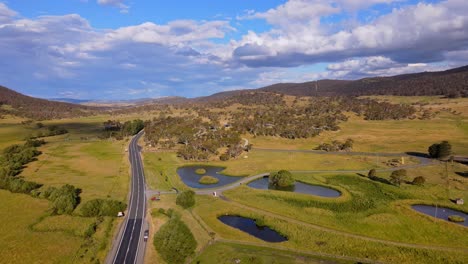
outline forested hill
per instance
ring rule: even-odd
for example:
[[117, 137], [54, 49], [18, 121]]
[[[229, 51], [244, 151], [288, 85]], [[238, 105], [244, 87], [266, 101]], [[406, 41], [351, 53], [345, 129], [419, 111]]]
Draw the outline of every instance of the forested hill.
[[349, 95], [353, 96], [366, 95], [391, 95], [412, 96], [435, 95], [441, 95], [449, 97], [468, 97], [468, 66], [462, 67], [440, 72], [426, 72], [411, 74], [400, 75], [389, 77], [380, 77], [366, 78], [353, 81], [335, 80], [324, 80], [302, 83], [284, 83], [276, 84], [258, 89], [260, 90], [298, 96], [332, 96]]
[[69, 103], [51, 101], [43, 99], [35, 98], [21, 94], [5, 87], [0, 86], [0, 116], [3, 114], [10, 114], [39, 120], [42, 119], [49, 119], [71, 117], [88, 115], [92, 112], [93, 108]]

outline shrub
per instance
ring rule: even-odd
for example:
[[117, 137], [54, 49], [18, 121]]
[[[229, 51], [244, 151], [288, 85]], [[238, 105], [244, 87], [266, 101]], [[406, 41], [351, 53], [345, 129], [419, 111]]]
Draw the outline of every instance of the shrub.
[[225, 153], [221, 155], [220, 154], [220, 159], [221, 161], [225, 161], [229, 160], [230, 156], [226, 153]]
[[219, 179], [216, 178], [211, 176], [206, 175], [202, 177], [201, 177], [199, 181], [200, 184], [204, 184], [208, 185], [211, 184], [215, 184], [219, 182]]
[[179, 194], [176, 199], [176, 204], [186, 209], [195, 205], [195, 195], [194, 191], [190, 190], [186, 190], [188, 191], [184, 191]]
[[368, 177], [371, 178], [376, 176], [376, 170], [375, 169], [371, 169], [368, 173]]
[[428, 149], [429, 156], [432, 158], [442, 159], [446, 159], [447, 158], [452, 154], [451, 145], [448, 141], [443, 141], [440, 143], [436, 143], [430, 146]]
[[417, 176], [419, 177], [415, 177], [412, 182], [413, 185], [417, 185], [420, 186], [424, 185], [425, 181], [426, 181], [424, 177], [422, 176]]
[[281, 171], [271, 173], [269, 177], [269, 183], [274, 186], [279, 187], [286, 187], [294, 185], [295, 180], [290, 172], [285, 170], [279, 170]]
[[154, 236], [154, 245], [156, 249], [163, 259], [168, 263], [172, 263], [176, 264], [180, 263], [184, 263], [187, 257], [193, 254], [197, 246], [197, 243], [193, 235], [188, 227], [177, 217], [172, 217], [168, 222], [164, 224]]

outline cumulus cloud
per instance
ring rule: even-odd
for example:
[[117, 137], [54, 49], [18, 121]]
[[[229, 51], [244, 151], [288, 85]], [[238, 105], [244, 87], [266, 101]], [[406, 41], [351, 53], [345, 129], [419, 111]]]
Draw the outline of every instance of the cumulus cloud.
[[[237, 42], [233, 53], [235, 58], [240, 62], [252, 67], [271, 66], [288, 67], [325, 61], [339, 61], [350, 57], [382, 55], [399, 62], [432, 62], [442, 60], [444, 52], [466, 47], [468, 42], [468, 7], [463, 0], [450, 0], [436, 4], [421, 3], [396, 9], [368, 24], [360, 25], [348, 30], [343, 30], [329, 34], [322, 30], [322, 26], [313, 12], [304, 7], [300, 10], [288, 9], [287, 4], [311, 6], [311, 10], [318, 5], [316, 1], [290, 0], [289, 2], [265, 13], [256, 13], [250, 17], [262, 17], [274, 27], [271, 31], [260, 34], [250, 32]], [[269, 15], [284, 13], [293, 20], [289, 23], [294, 25], [296, 21], [302, 21], [305, 27], [287, 27], [288, 19], [280, 21], [272, 20]], [[333, 9], [329, 9], [325, 14], [331, 13]], [[309, 18], [304, 13], [310, 12]], [[320, 10], [328, 10], [324, 6]]]
[[129, 6], [124, 4], [125, 0], [97, 0], [97, 3], [101, 5], [111, 6], [118, 7], [122, 13], [127, 13], [129, 9]]
[[5, 4], [0, 2], [0, 23], [4, 23], [9, 21], [17, 15], [18, 14], [14, 11], [8, 8]]

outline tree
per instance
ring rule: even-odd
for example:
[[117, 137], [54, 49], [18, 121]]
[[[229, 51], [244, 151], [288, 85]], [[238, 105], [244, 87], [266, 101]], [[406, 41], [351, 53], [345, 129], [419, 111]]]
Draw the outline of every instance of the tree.
[[429, 156], [432, 158], [442, 159], [446, 159], [452, 154], [451, 145], [448, 141], [443, 141], [440, 143], [436, 143], [431, 145], [428, 149]]
[[371, 178], [376, 176], [376, 170], [375, 169], [371, 169], [368, 173], [368, 177]]
[[415, 177], [412, 182], [413, 185], [417, 185], [420, 186], [424, 185], [425, 181], [426, 181], [424, 177], [422, 176], [417, 176], [419, 177]]
[[285, 170], [279, 170], [281, 171], [271, 173], [269, 177], [269, 183], [274, 186], [279, 187], [286, 187], [294, 185], [295, 180], [290, 172]]
[[179, 194], [176, 199], [176, 204], [186, 209], [195, 205], [195, 192], [191, 190], [186, 190], [188, 191], [184, 191]]
[[188, 227], [181, 221], [179, 217], [173, 216], [170, 220], [163, 225], [155, 235], [153, 243], [156, 249], [163, 259], [168, 263], [173, 263], [175, 264], [184, 263], [187, 257], [193, 254], [197, 246], [197, 243], [193, 235]]
[[439, 145], [439, 149], [438, 158], [441, 159], [446, 159], [452, 154], [451, 145], [448, 141], [441, 141], [443, 142]]
[[400, 170], [393, 171], [391, 175], [390, 176], [390, 182], [391, 182], [396, 185], [400, 186], [404, 179], [406, 178], [407, 174], [406, 170], [404, 169], [398, 169]]

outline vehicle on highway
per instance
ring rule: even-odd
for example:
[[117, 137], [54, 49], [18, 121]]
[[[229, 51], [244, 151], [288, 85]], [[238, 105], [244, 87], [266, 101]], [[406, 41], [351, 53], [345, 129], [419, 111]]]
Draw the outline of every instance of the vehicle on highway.
[[144, 241], [146, 242], [148, 240], [149, 234], [149, 230], [145, 230], [144, 233]]

